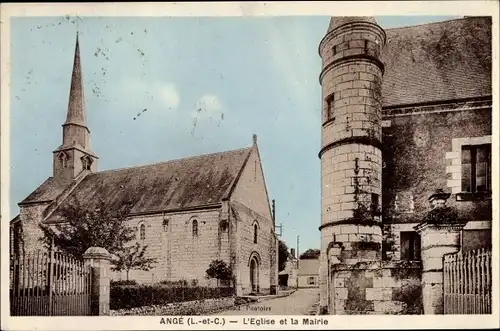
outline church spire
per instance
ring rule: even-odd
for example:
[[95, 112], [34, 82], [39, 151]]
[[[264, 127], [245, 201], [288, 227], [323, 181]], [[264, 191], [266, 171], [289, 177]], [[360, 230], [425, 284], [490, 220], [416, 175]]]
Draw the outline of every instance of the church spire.
[[82, 74], [80, 60], [80, 53], [79, 46], [78, 31], [77, 33], [73, 67], [70, 90], [67, 117], [65, 124], [74, 124], [86, 127], [85, 108], [84, 96], [82, 78]]
[[74, 58], [66, 120], [63, 125], [63, 137], [62, 145], [57, 148], [54, 152], [54, 177], [63, 180], [69, 180], [75, 178], [84, 171], [97, 171], [97, 156], [90, 150], [90, 132], [86, 124], [86, 114], [83, 87], [82, 70], [81, 66], [79, 40], [77, 31]]

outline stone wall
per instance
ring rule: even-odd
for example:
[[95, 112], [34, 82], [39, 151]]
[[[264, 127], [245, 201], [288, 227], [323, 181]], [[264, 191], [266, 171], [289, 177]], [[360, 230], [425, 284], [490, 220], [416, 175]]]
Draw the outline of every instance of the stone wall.
[[377, 262], [364, 262], [353, 265], [339, 264], [332, 266], [330, 271], [331, 277], [330, 295], [331, 297], [330, 314], [422, 314], [421, 264], [417, 262]]
[[[461, 250], [464, 251], [487, 247], [491, 247], [492, 238], [491, 227], [491, 221], [482, 221], [477, 220], [473, 221], [469, 221], [463, 229], [461, 235]], [[396, 261], [401, 259], [401, 232], [412, 232], [419, 223], [393, 223], [384, 225], [384, 243], [383, 247], [384, 251], [384, 258], [388, 260], [392, 260]]]
[[[260, 292], [267, 293], [270, 291], [271, 281], [272, 253], [272, 241], [274, 237], [268, 224], [269, 220], [265, 220], [262, 216], [254, 212], [242, 204], [234, 204], [238, 213], [238, 231], [240, 247], [239, 252], [239, 271], [243, 294], [247, 294], [251, 292], [250, 273], [250, 259], [255, 256], [259, 262], [259, 273], [258, 273]], [[257, 234], [257, 243], [254, 243], [253, 238], [255, 221], [259, 223]]]
[[[239, 272], [243, 294], [251, 293], [250, 278], [250, 258], [256, 255], [259, 261], [259, 283], [260, 291], [264, 293], [269, 292], [272, 285], [278, 285], [277, 241], [274, 235], [274, 227], [265, 180], [258, 150], [255, 145], [241, 174], [237, 184], [230, 198], [231, 203], [240, 217], [237, 225], [238, 229], [239, 254], [238, 258]], [[253, 242], [253, 237], [255, 220], [258, 226], [257, 244]]]
[[[151, 271], [131, 270], [129, 277], [140, 283], [154, 283], [165, 280], [174, 281], [183, 279], [188, 280], [197, 279], [199, 285], [209, 285], [209, 281], [205, 277], [207, 268], [212, 260], [221, 259], [229, 264], [229, 246], [228, 229], [221, 231], [219, 223], [220, 209], [208, 209], [188, 212], [158, 214], [149, 216], [135, 217], [127, 222], [130, 226], [136, 229], [137, 236], [136, 241], [142, 242], [140, 238], [140, 225], [145, 224], [145, 237], [143, 244], [148, 245], [147, 256], [158, 260]], [[193, 235], [193, 219], [198, 221], [198, 235]], [[127, 275], [123, 272], [120, 274], [114, 273], [114, 279], [125, 279]], [[168, 221], [168, 225], [164, 226], [164, 221]]]
[[40, 239], [42, 238], [43, 233], [39, 226], [39, 225], [43, 218], [43, 214], [49, 203], [42, 203], [40, 204], [24, 205], [20, 207], [20, 214], [19, 214], [22, 230], [20, 245], [22, 246], [20, 250], [21, 254], [24, 249], [24, 253], [29, 254], [37, 251], [38, 250], [44, 249], [43, 243]]
[[[301, 288], [312, 288], [319, 287], [319, 275], [317, 274], [315, 275], [302, 275], [298, 276], [298, 287]], [[311, 285], [309, 281], [311, 276], [313, 278], [313, 282]]]
[[484, 221], [492, 219], [491, 200], [457, 201], [456, 194], [459, 190], [460, 183], [461, 153], [461, 144], [473, 144], [491, 141], [492, 127], [491, 128], [492, 112], [491, 108], [448, 111], [442, 111], [436, 106], [433, 113], [425, 112], [416, 113], [406, 116], [383, 116], [388, 123], [383, 129], [383, 155], [384, 165], [382, 178], [384, 187], [383, 204], [383, 215], [384, 223], [419, 223], [422, 219], [422, 214], [426, 213], [429, 209], [428, 197], [439, 187], [453, 194], [448, 202], [449, 206], [456, 207], [461, 216], [469, 218], [475, 221]]

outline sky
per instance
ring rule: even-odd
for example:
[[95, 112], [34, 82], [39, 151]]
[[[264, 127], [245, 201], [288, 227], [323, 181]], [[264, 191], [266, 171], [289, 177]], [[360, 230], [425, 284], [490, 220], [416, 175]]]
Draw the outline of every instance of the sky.
[[[318, 79], [322, 67], [317, 46], [327, 30], [330, 18], [325, 16], [254, 17], [35, 17], [11, 18], [11, 85], [10, 108], [11, 155], [10, 160], [10, 220], [20, 212], [17, 204], [52, 174], [52, 153], [62, 142], [62, 125], [66, 117], [77, 27], [80, 32], [80, 47], [88, 125], [91, 132], [91, 148], [99, 157], [99, 171], [146, 164], [252, 146], [252, 134], [256, 134], [270, 199], [276, 199], [276, 224], [282, 224], [282, 238], [289, 247], [296, 247], [296, 237], [300, 236], [299, 252], [320, 247], [321, 198], [320, 193], [320, 162], [319, 157], [321, 126], [320, 119], [321, 91]], [[375, 18], [384, 29], [453, 19], [457, 17], [417, 16], [397, 17], [384, 16]]]

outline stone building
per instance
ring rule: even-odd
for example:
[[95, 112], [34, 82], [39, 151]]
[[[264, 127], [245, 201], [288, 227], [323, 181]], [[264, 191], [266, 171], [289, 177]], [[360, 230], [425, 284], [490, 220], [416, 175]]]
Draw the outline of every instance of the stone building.
[[[469, 17], [436, 23], [383, 30], [372, 17], [333, 17], [318, 50], [323, 62], [320, 77], [322, 89], [322, 140], [320, 153], [322, 178], [321, 247], [321, 306], [336, 313], [344, 309], [350, 295], [342, 279], [332, 279], [332, 265], [339, 264], [346, 270], [360, 262], [387, 261], [420, 261], [423, 252], [418, 226], [431, 208], [429, 201], [448, 197], [448, 204], [465, 223], [459, 232], [460, 243], [453, 243], [464, 251], [484, 247], [491, 247], [492, 195], [491, 177], [492, 109], [491, 71], [492, 67], [491, 17]], [[385, 311], [381, 304], [384, 293], [368, 290], [363, 302], [373, 311]], [[423, 289], [424, 297], [430, 293], [432, 286], [442, 280], [428, 280], [437, 276], [439, 270], [423, 266], [423, 281], [432, 285]], [[390, 270], [380, 270], [380, 275], [392, 275]]]
[[299, 259], [298, 264], [298, 274], [297, 272], [298, 280], [298, 288], [306, 288], [319, 287], [319, 269], [320, 263], [319, 259]]
[[130, 271], [130, 278], [142, 282], [151, 282], [185, 280], [197, 280], [200, 285], [206, 285], [205, 273], [212, 260], [221, 259], [230, 265], [236, 278], [237, 294], [256, 292], [272, 292], [276, 290], [278, 280], [277, 259], [277, 238], [274, 231], [274, 217], [271, 210], [255, 134], [251, 147], [219, 153], [197, 156], [148, 165], [103, 171], [98, 171], [98, 157], [92, 152], [89, 142], [90, 132], [86, 124], [86, 113], [83, 90], [78, 38], [77, 37], [66, 122], [63, 125], [63, 144], [53, 151], [53, 174], [20, 203], [20, 214], [11, 221], [13, 251], [29, 253], [41, 248], [39, 223], [50, 224], [62, 222], [60, 211], [75, 200], [86, 209], [96, 208], [96, 202], [103, 198], [108, 208], [118, 208], [127, 202], [132, 206], [127, 223], [137, 231], [137, 242], [148, 246], [147, 253], [149, 257], [156, 258], [157, 262], [151, 271]]
[[283, 287], [297, 287], [297, 277], [298, 267], [297, 258], [295, 255], [295, 249], [291, 248], [285, 263], [285, 268], [279, 272], [278, 276], [279, 280], [279, 285]]

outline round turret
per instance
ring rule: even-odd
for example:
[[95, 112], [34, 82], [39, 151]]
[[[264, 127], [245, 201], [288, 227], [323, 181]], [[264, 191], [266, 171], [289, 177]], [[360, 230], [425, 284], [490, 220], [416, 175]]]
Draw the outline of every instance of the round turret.
[[[320, 228], [322, 235], [322, 263], [326, 266], [321, 270], [328, 270], [329, 255], [336, 255], [335, 260], [343, 263], [352, 264], [362, 261], [380, 260], [382, 238], [380, 209], [381, 205], [381, 190], [382, 164], [381, 141], [382, 132], [381, 125], [382, 114], [381, 89], [384, 66], [379, 57], [386, 39], [385, 33], [372, 17], [333, 17], [327, 32], [319, 46], [319, 53], [322, 59], [322, 70], [320, 76], [320, 81], [322, 88], [322, 144], [319, 154], [322, 166], [322, 220]], [[326, 283], [325, 274], [321, 283]]]

